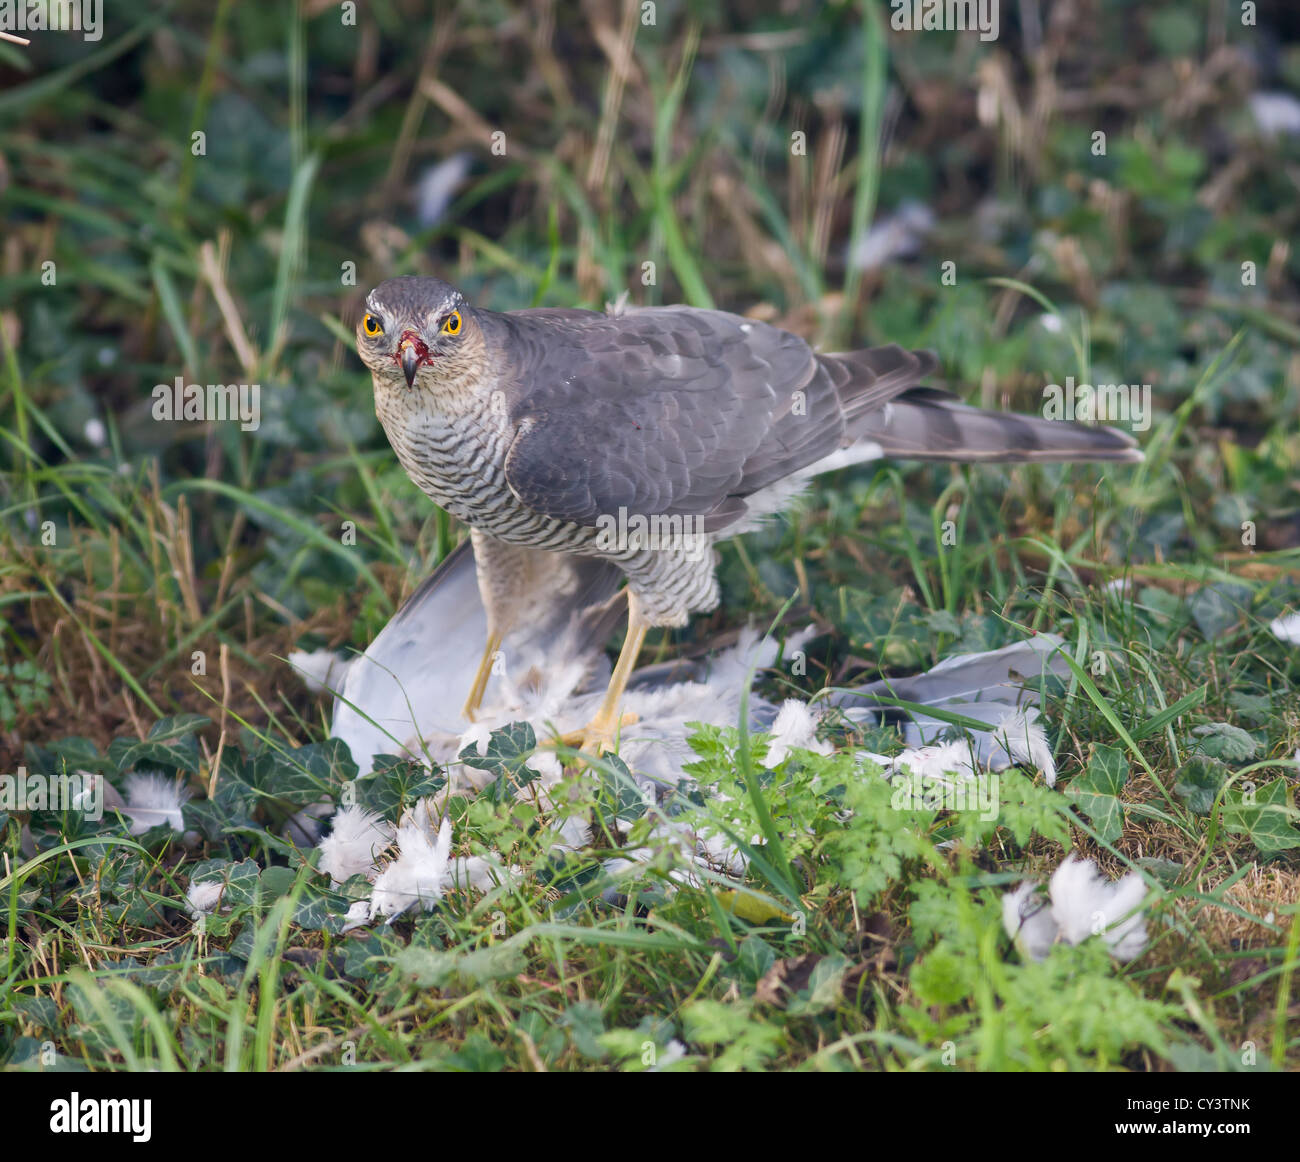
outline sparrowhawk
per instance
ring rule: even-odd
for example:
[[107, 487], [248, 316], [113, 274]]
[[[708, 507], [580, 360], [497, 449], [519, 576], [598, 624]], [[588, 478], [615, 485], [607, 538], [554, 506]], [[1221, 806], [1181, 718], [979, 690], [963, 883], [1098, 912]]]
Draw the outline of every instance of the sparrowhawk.
[[483, 694], [497, 646], [512, 624], [535, 614], [535, 596], [557, 553], [593, 557], [614, 563], [628, 579], [628, 632], [601, 709], [581, 735], [585, 750], [609, 745], [618, 726], [620, 697], [650, 626], [679, 626], [720, 601], [712, 543], [751, 529], [764, 517], [785, 508], [818, 473], [881, 456], [967, 462], [1136, 461], [1142, 458], [1130, 437], [1116, 430], [980, 410], [920, 383], [938, 366], [934, 355], [891, 345], [837, 354], [818, 354], [802, 338], [771, 325], [721, 311], [675, 306], [615, 310], [533, 309], [501, 313], [472, 307], [454, 287], [436, 278], [399, 276], [371, 290], [357, 328], [358, 350], [373, 377], [377, 414], [405, 471], [433, 500], [470, 527], [488, 622], [488, 642], [464, 712], [471, 720]]

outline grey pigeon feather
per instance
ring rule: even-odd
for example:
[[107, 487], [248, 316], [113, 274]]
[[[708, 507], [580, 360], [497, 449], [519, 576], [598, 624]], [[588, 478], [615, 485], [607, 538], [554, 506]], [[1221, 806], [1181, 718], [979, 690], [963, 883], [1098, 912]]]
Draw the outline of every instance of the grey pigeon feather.
[[933, 706], [953, 702], [1001, 701], [1017, 706], [1025, 695], [1024, 682], [1048, 674], [1067, 679], [1071, 671], [1062, 654], [1064, 639], [1045, 632], [995, 650], [957, 655], [944, 660], [921, 675], [899, 678], [883, 678], [852, 689], [832, 692], [830, 704], [848, 708], [870, 702], [892, 699]]
[[[487, 621], [470, 544], [466, 542], [453, 551], [408, 599], [362, 655], [351, 661], [336, 699], [331, 734], [346, 740], [362, 775], [369, 773], [377, 754], [400, 754], [413, 741], [436, 731], [458, 733], [464, 729], [458, 715], [483, 644]], [[543, 601], [548, 614], [543, 619], [518, 625], [501, 645], [515, 655], [531, 651], [551, 655], [559, 664], [578, 657], [588, 660], [593, 681], [604, 681], [610, 669], [602, 647], [623, 611], [624, 596], [616, 591], [621, 577], [614, 565], [586, 558], [555, 557], [544, 577], [558, 598]]]

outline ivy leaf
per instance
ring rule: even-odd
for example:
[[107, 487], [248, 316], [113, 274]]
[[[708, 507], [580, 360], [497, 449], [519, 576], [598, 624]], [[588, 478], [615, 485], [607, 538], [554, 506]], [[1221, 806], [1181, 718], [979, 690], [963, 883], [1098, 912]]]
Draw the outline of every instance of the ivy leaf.
[[323, 931], [335, 934], [342, 933], [347, 910], [354, 901], [346, 892], [309, 883], [305, 888], [295, 911], [293, 922], [304, 931]]
[[376, 757], [371, 775], [356, 780], [354, 784], [358, 805], [391, 820], [397, 820], [403, 811], [420, 799], [437, 793], [445, 787], [447, 781], [441, 774], [414, 760], [390, 755]]
[[1189, 606], [1193, 619], [1207, 640], [1211, 642], [1225, 637], [1238, 627], [1250, 605], [1251, 591], [1244, 586], [1228, 583], [1216, 583], [1198, 590], [1190, 600]]
[[1084, 773], [1073, 780], [1067, 794], [1090, 819], [1099, 836], [1106, 842], [1113, 843], [1121, 836], [1124, 820], [1123, 808], [1119, 796], [1129, 776], [1129, 763], [1123, 751], [1106, 745], [1098, 745], [1094, 750]]
[[190, 871], [190, 882], [221, 882], [226, 885], [221, 897], [222, 910], [229, 908], [233, 913], [252, 907], [261, 892], [260, 881], [261, 870], [255, 860], [247, 859], [238, 862], [222, 859], [200, 861]]
[[1200, 740], [1196, 746], [1196, 752], [1230, 763], [1248, 761], [1255, 757], [1259, 746], [1250, 734], [1240, 728], [1224, 722], [1216, 722], [1197, 727], [1193, 732]]
[[195, 732], [210, 721], [207, 717], [195, 714], [184, 714], [179, 716], [164, 718], [155, 723], [145, 739], [116, 738], [109, 744], [107, 755], [119, 772], [140, 766], [156, 766], [173, 770], [197, 771], [200, 763], [200, 754]]
[[58, 1010], [53, 1000], [47, 997], [12, 994], [10, 1001], [11, 1006], [28, 1022], [44, 1030], [58, 1031]]
[[236, 779], [222, 777], [214, 796], [208, 799], [190, 800], [182, 806], [182, 816], [187, 828], [197, 830], [210, 842], [224, 842], [234, 833], [257, 828], [252, 816], [256, 801], [255, 794], [244, 784]]
[[299, 807], [326, 797], [337, 797], [343, 785], [355, 779], [357, 768], [345, 743], [340, 739], [330, 739], [289, 750], [263, 749], [243, 765], [239, 777], [263, 795], [290, 806]]
[[625, 823], [630, 823], [641, 817], [652, 804], [653, 798], [638, 784], [627, 766], [616, 755], [608, 754], [601, 757], [602, 766], [597, 769], [600, 781], [600, 789], [597, 796], [598, 803], [604, 808], [607, 819], [611, 814], [613, 819]]
[[297, 877], [295, 869], [284, 866], [277, 865], [266, 868], [260, 875], [260, 881], [262, 889], [262, 898], [264, 902], [269, 902], [288, 894], [292, 889]]
[[380, 975], [386, 971], [386, 967], [379, 958], [385, 957], [385, 945], [379, 936], [373, 933], [367, 933], [344, 942], [344, 973], [352, 979], [363, 980]]
[[468, 766], [476, 769], [495, 773], [498, 779], [483, 792], [496, 802], [503, 802], [513, 797], [516, 791], [538, 777], [536, 772], [524, 766], [536, 749], [536, 735], [528, 723], [512, 723], [491, 733], [484, 753], [480, 755], [472, 742], [459, 753], [458, 758]]
[[1226, 831], [1247, 835], [1255, 844], [1261, 855], [1267, 856], [1300, 846], [1300, 833], [1293, 824], [1300, 816], [1293, 803], [1289, 786], [1284, 778], [1278, 778], [1271, 783], [1252, 792], [1244, 792], [1231, 789], [1225, 795], [1222, 817]]
[[1203, 756], [1193, 756], [1177, 773], [1174, 791], [1194, 813], [1204, 815], [1209, 813], [1219, 792], [1227, 778], [1227, 769], [1215, 759]]
[[1227, 698], [1228, 705], [1244, 718], [1257, 723], [1267, 722], [1274, 715], [1273, 700], [1270, 694], [1253, 694], [1236, 691], [1229, 691]]
[[53, 775], [82, 768], [97, 773], [117, 775], [118, 767], [102, 754], [90, 739], [74, 736], [58, 740], [47, 747], [31, 743], [24, 743], [24, 756], [29, 772]]
[[227, 951], [229, 955], [245, 962], [250, 959], [254, 951], [256, 926], [252, 923], [244, 923], [236, 937], [230, 944]]

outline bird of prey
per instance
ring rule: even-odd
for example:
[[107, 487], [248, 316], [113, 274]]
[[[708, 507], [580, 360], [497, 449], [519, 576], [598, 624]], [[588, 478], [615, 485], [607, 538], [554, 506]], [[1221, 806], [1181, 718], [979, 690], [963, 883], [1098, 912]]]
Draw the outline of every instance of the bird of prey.
[[469, 526], [487, 618], [487, 644], [463, 712], [473, 720], [502, 637], [523, 619], [535, 617], [558, 553], [615, 565], [627, 579], [628, 630], [600, 710], [575, 741], [588, 753], [611, 747], [620, 723], [620, 698], [650, 626], [678, 626], [719, 604], [713, 543], [752, 529], [765, 517], [787, 507], [818, 473], [879, 457], [970, 462], [1140, 461], [1131, 437], [1116, 430], [981, 410], [922, 384], [938, 365], [935, 356], [893, 345], [821, 355], [795, 334], [728, 312], [676, 306], [611, 310], [533, 309], [501, 313], [473, 307], [456, 288], [434, 277], [398, 277], [372, 289], [357, 327], [358, 352], [372, 374], [377, 415], [404, 470], [431, 499]]

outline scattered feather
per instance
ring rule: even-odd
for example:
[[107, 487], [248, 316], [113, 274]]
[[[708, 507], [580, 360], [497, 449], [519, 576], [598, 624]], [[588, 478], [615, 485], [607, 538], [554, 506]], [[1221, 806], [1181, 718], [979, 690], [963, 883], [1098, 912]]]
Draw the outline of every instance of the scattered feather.
[[459, 737], [457, 748], [458, 753], [471, 746], [479, 757], [485, 757], [490, 738], [491, 728], [481, 715], [478, 720], [474, 723]]
[[829, 743], [817, 739], [816, 733], [819, 720], [807, 703], [794, 699], [788, 699], [782, 704], [772, 728], [771, 739], [764, 765], [770, 769], [779, 766], [794, 749], [808, 750], [821, 755], [831, 754], [832, 749]]
[[876, 221], [852, 251], [851, 264], [859, 270], [868, 271], [882, 268], [899, 259], [913, 256], [919, 252], [925, 237], [934, 227], [936, 219], [933, 211], [922, 203], [908, 201], [901, 204], [895, 212], [883, 216]]
[[[1042, 772], [1049, 787], [1055, 786], [1057, 773], [1053, 755], [1044, 729], [1040, 723], [1034, 720], [1023, 709], [1019, 708], [1000, 719], [994, 730], [994, 740], [1003, 747], [1014, 765], [1027, 766]], [[991, 769], [1003, 769], [993, 763]]]
[[680, 1041], [674, 1038], [667, 1043], [662, 1053], [658, 1055], [654, 1063], [648, 1067], [647, 1072], [657, 1072], [684, 1059], [687, 1055], [685, 1045]]
[[976, 773], [969, 742], [953, 740], [920, 747], [909, 747], [892, 758], [866, 751], [858, 752], [857, 758], [870, 760], [881, 767], [888, 779], [906, 771], [923, 780], [944, 780], [946, 776], [970, 777]]
[[377, 861], [394, 840], [393, 827], [377, 814], [356, 806], [340, 809], [333, 818], [332, 832], [320, 842], [319, 870], [329, 875], [335, 884], [341, 884], [354, 875], [370, 875], [375, 869]]
[[397, 830], [398, 855], [383, 870], [375, 880], [368, 911], [370, 919], [383, 915], [393, 919], [412, 908], [431, 910], [442, 897], [450, 883], [449, 860], [451, 841], [451, 820], [444, 818], [436, 837], [431, 839], [424, 825], [413, 819], [404, 820]]
[[1027, 881], [1002, 896], [1002, 908], [1004, 928], [1016, 943], [1023, 955], [1036, 961], [1045, 960], [1058, 937], [1059, 926], [1052, 914], [1049, 903], [1038, 891], [1035, 882]]
[[1269, 629], [1277, 639], [1287, 644], [1300, 645], [1300, 613], [1292, 613], [1276, 619], [1270, 623]]
[[371, 918], [370, 913], [371, 906], [369, 900], [358, 900], [351, 905], [345, 915], [342, 930], [345, 933], [368, 924]]
[[1117, 961], [1131, 961], [1145, 949], [1147, 938], [1143, 908], [1147, 887], [1140, 876], [1130, 872], [1116, 881], [1107, 881], [1092, 860], [1080, 860], [1072, 853], [1054, 872], [1049, 883], [1049, 901], [1043, 901], [1030, 881], [1002, 897], [1004, 927], [1026, 955], [1041, 961], [1058, 939], [1077, 945], [1093, 935], [1101, 936]]
[[540, 748], [523, 764], [529, 769], [538, 774], [541, 787], [545, 788], [553, 785], [563, 778], [563, 766], [553, 748]]
[[451, 205], [456, 192], [470, 173], [472, 158], [468, 152], [459, 152], [424, 170], [419, 179], [416, 191], [416, 218], [420, 226], [427, 229], [435, 225], [443, 219]]
[[315, 693], [326, 691], [335, 692], [342, 688], [345, 675], [352, 659], [343, 657], [330, 650], [318, 650], [312, 651], [292, 650], [287, 659], [308, 689]]
[[181, 806], [190, 798], [190, 792], [173, 779], [158, 772], [141, 771], [130, 775], [125, 780], [126, 804], [119, 809], [130, 820], [129, 829], [131, 834], [140, 835], [157, 826], [164, 825], [179, 833], [185, 831]]
[[1289, 93], [1257, 91], [1251, 94], [1248, 100], [1249, 109], [1257, 127], [1265, 137], [1274, 138], [1283, 135], [1300, 135], [1300, 100]]
[[479, 892], [487, 893], [499, 885], [517, 882], [524, 874], [518, 866], [507, 866], [485, 857], [472, 856], [452, 860], [449, 874], [449, 885], [462, 889], [467, 887]]
[[1091, 860], [1079, 860], [1072, 853], [1053, 874], [1049, 887], [1053, 915], [1064, 937], [1075, 945], [1091, 935], [1101, 935], [1117, 959], [1127, 962], [1140, 954], [1146, 943], [1145, 923], [1141, 906], [1147, 895], [1146, 885], [1138, 874], [1128, 873], [1117, 881], [1107, 881]]
[[186, 895], [186, 909], [192, 919], [197, 920], [202, 915], [211, 913], [217, 907], [226, 886], [223, 881], [199, 881], [190, 883]]

